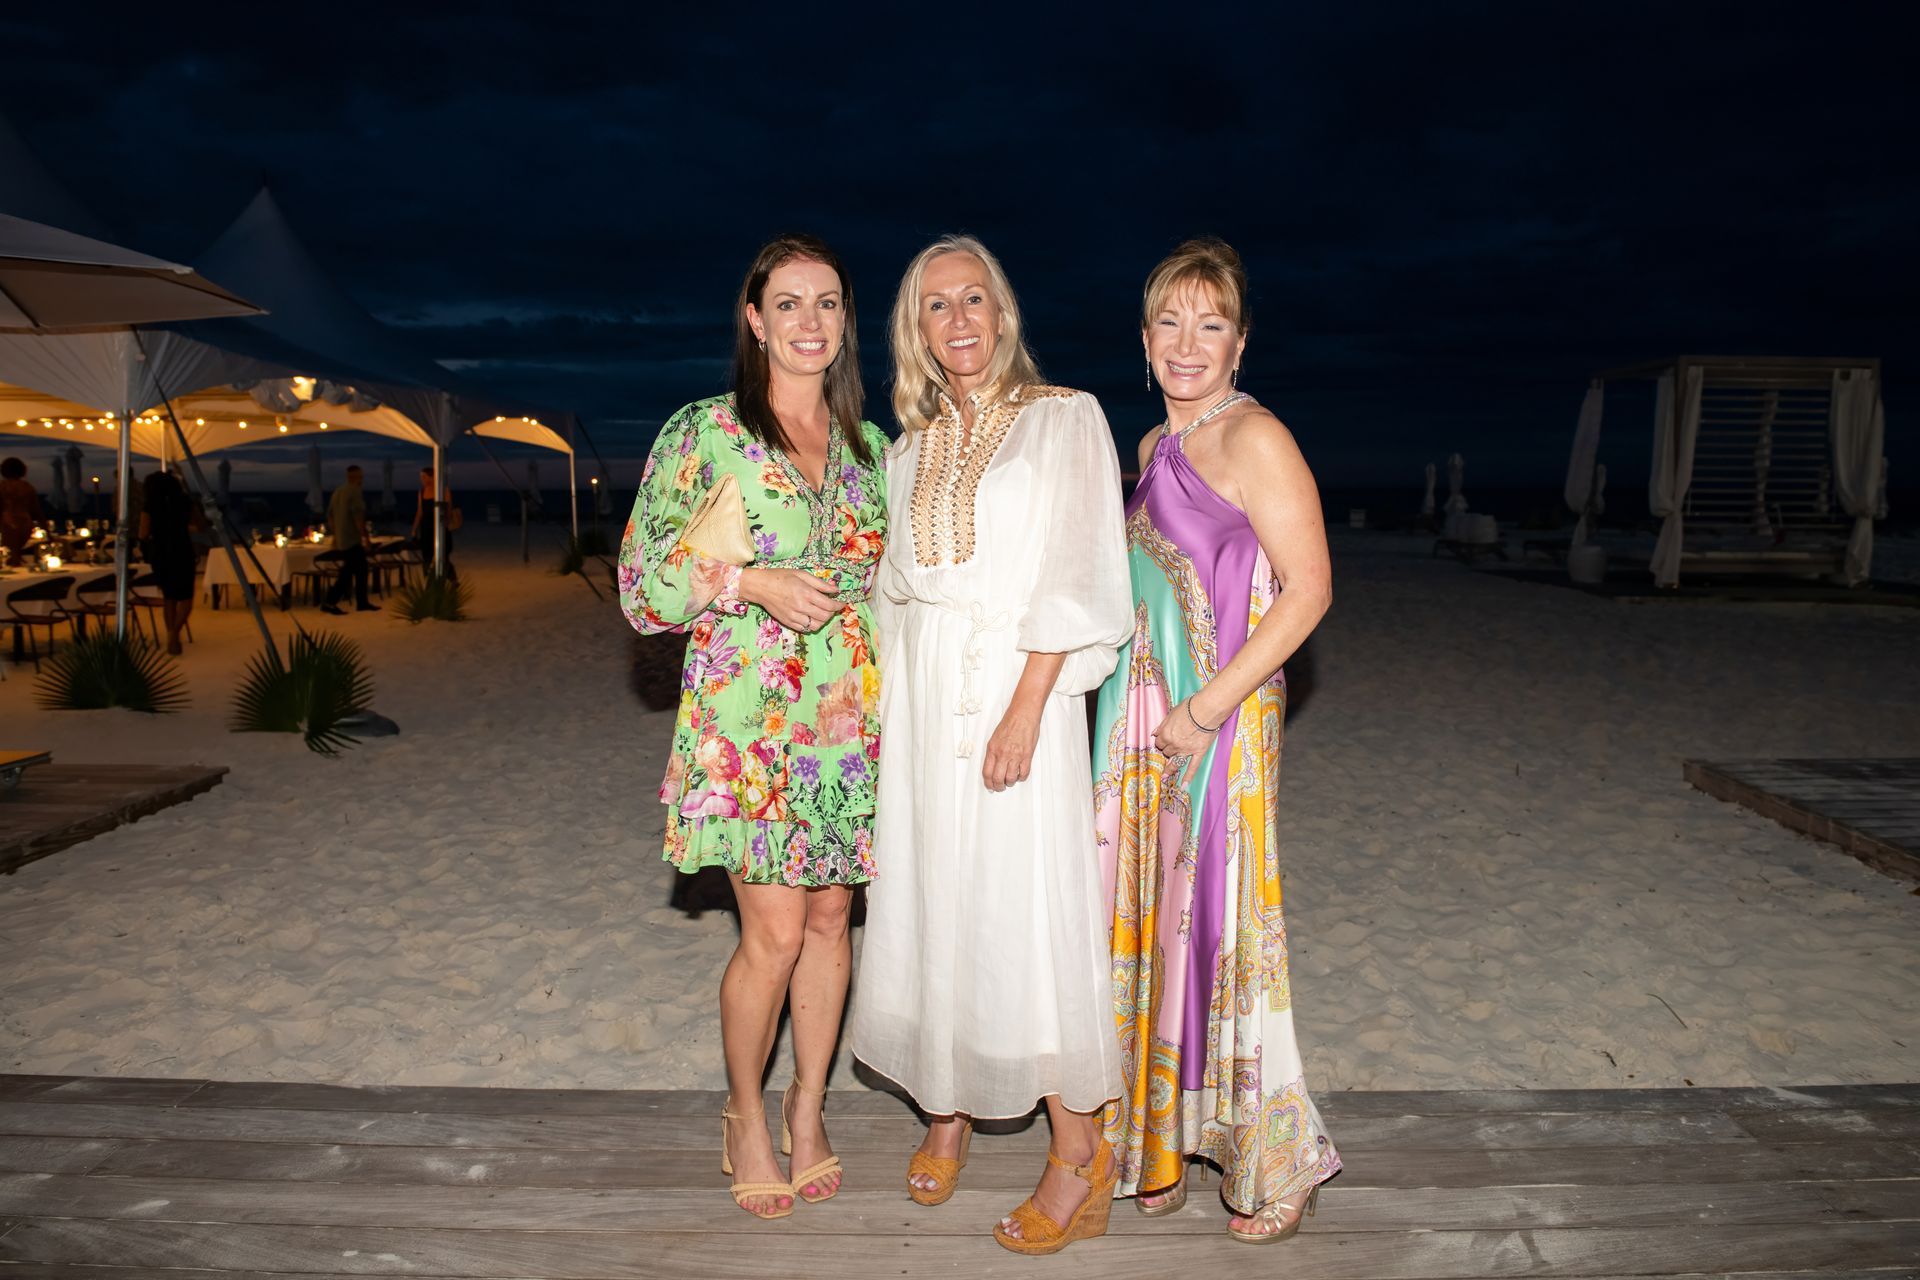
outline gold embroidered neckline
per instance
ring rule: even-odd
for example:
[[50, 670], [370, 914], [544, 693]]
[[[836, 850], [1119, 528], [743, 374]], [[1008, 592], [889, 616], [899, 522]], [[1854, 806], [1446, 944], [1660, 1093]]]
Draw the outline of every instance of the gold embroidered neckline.
[[1043, 386], [1020, 387], [978, 413], [973, 427], [962, 442], [963, 428], [957, 404], [949, 397], [941, 396], [941, 414], [919, 432], [920, 450], [910, 505], [915, 563], [926, 567], [965, 563], [974, 557], [976, 542], [975, 516], [979, 485], [1021, 412], [1038, 400], [1074, 396], [1071, 389]]

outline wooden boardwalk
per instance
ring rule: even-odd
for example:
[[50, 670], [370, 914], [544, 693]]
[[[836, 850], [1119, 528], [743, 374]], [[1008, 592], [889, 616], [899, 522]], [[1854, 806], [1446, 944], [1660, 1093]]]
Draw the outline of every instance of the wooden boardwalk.
[[986, 1233], [1038, 1176], [1045, 1126], [977, 1138], [958, 1195], [942, 1208], [919, 1208], [905, 1198], [901, 1178], [921, 1127], [901, 1101], [884, 1093], [836, 1092], [828, 1120], [849, 1177], [838, 1198], [777, 1223], [756, 1223], [731, 1205], [717, 1170], [718, 1094], [702, 1093], [338, 1087], [166, 1080], [0, 1076], [0, 1280], [371, 1276], [632, 1278], [1261, 1276], [1363, 1278], [1740, 1275], [1748, 1279], [1920, 1275], [1920, 1085], [1580, 1092], [1336, 1093], [1320, 1101], [1348, 1168], [1322, 1195], [1319, 1213], [1293, 1241], [1256, 1249], [1229, 1241], [1216, 1197], [1198, 1190], [1183, 1213], [1151, 1221], [1117, 1204], [1111, 1234], [1052, 1259], [1024, 1260], [999, 1250]]
[[1920, 882], [1920, 758], [1847, 758], [1839, 759], [1763, 759], [1717, 762], [1690, 760], [1682, 765], [1687, 782], [1717, 798], [1747, 807], [1794, 830], [1836, 845], [1883, 873]]
[[28, 769], [15, 789], [0, 792], [0, 873], [10, 873], [26, 863], [191, 798], [217, 785], [228, 771], [225, 766], [69, 765], [54, 763]]

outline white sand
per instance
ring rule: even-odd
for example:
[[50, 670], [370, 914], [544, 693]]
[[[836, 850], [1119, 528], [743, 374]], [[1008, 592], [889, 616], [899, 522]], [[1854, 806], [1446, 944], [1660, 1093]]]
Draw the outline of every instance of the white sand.
[[[1683, 756], [1920, 755], [1920, 611], [1602, 602], [1568, 591], [1503, 582], [1426, 556], [1422, 541], [1336, 531], [1337, 604], [1297, 675], [1285, 784], [1289, 908], [1300, 1035], [1315, 1089], [1775, 1084], [1920, 1079], [1920, 897], [1841, 853], [1691, 790], [1679, 776]], [[0, 745], [50, 747], [61, 761], [204, 761], [234, 769], [215, 791], [0, 878], [0, 1071], [407, 1084], [721, 1088], [714, 988], [736, 933], [727, 913], [690, 918], [667, 906], [673, 873], [659, 861], [656, 784], [670, 716], [642, 710], [628, 688], [630, 631], [581, 583], [522, 568], [499, 531], [469, 529], [461, 564], [478, 591], [472, 622], [412, 627], [380, 614], [325, 620], [366, 645], [382, 710], [404, 731], [323, 760], [294, 739], [227, 732], [229, 685], [257, 639], [244, 612], [198, 612], [185, 666], [195, 703], [181, 716], [37, 711], [30, 670], [11, 668], [0, 690]]]

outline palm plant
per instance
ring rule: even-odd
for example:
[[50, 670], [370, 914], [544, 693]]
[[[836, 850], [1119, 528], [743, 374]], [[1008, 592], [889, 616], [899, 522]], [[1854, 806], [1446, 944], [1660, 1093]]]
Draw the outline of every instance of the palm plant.
[[119, 707], [155, 714], [176, 711], [187, 703], [185, 684], [176, 667], [157, 644], [136, 633], [120, 637], [104, 627], [64, 647], [47, 661], [38, 679], [36, 694], [40, 706], [52, 710], [77, 710]]
[[465, 609], [471, 599], [471, 589], [457, 580], [429, 572], [418, 581], [409, 583], [394, 594], [393, 613], [413, 623], [429, 619], [460, 621], [466, 619]]
[[302, 634], [292, 638], [284, 663], [276, 649], [268, 649], [254, 656], [235, 695], [232, 729], [237, 732], [303, 732], [308, 748], [330, 756], [358, 740], [341, 727], [344, 720], [367, 710], [374, 689], [358, 644], [334, 633]]

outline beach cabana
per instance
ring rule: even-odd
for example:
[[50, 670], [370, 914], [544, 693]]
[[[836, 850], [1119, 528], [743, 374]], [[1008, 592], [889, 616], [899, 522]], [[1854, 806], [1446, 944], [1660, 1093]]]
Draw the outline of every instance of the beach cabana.
[[1583, 403], [1569, 466], [1565, 500], [1574, 511], [1586, 511], [1598, 462], [1605, 386], [1608, 382], [1654, 381], [1655, 415], [1649, 494], [1650, 513], [1662, 523], [1649, 567], [1658, 586], [1675, 586], [1688, 574], [1778, 574], [1836, 578], [1856, 586], [1870, 574], [1874, 527], [1885, 467], [1879, 360], [1866, 358], [1684, 356], [1604, 371], [1596, 376]]

